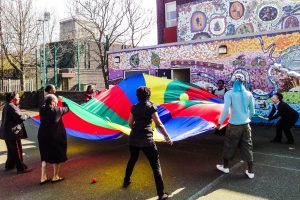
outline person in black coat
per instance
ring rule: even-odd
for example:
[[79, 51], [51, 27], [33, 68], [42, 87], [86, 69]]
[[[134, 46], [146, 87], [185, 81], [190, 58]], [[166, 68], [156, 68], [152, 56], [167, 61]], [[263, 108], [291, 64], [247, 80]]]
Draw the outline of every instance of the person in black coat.
[[46, 163], [50, 163], [53, 164], [53, 173], [52, 182], [62, 181], [64, 178], [59, 175], [60, 165], [67, 160], [67, 142], [66, 131], [62, 121], [62, 116], [68, 112], [69, 110], [68, 106], [64, 103], [63, 104], [64, 107], [57, 107], [58, 99], [54, 94], [48, 94], [45, 98], [45, 103], [40, 109], [40, 126], [38, 132], [38, 138], [40, 154], [42, 163], [41, 174], [41, 184], [45, 183], [51, 180], [47, 178], [46, 171]]
[[0, 138], [4, 140], [6, 144], [7, 150], [7, 159], [5, 165], [5, 171], [11, 170], [16, 167], [18, 173], [24, 173], [32, 171], [25, 165], [23, 161], [21, 139], [27, 138], [27, 133], [25, 128], [23, 122], [24, 121], [29, 118], [29, 116], [21, 112], [19, 108], [19, 103], [20, 99], [18, 93], [13, 92], [6, 94], [6, 103], [3, 109], [2, 116], [2, 120], [0, 134]]
[[289, 106], [287, 103], [283, 102], [283, 95], [280, 93], [275, 93], [271, 98], [271, 99], [273, 103], [272, 109], [268, 117], [268, 120], [278, 119], [276, 118], [281, 117], [281, 119], [277, 122], [276, 127], [276, 135], [274, 139], [270, 142], [280, 143], [282, 138], [282, 132], [283, 130], [287, 138], [287, 144], [294, 144], [294, 139], [290, 129], [294, 126], [297, 121], [299, 117], [299, 113]]
[[55, 94], [56, 93], [56, 89], [54, 85], [52, 84], [50, 84], [46, 86], [44, 92], [45, 90], [45, 95], [51, 94]]
[[129, 145], [130, 153], [130, 158], [127, 165], [123, 186], [125, 188], [129, 186], [130, 182], [130, 178], [134, 167], [139, 155], [140, 150], [141, 152], [142, 150], [148, 159], [150, 164], [153, 171], [158, 196], [160, 200], [168, 198], [168, 194], [164, 192], [164, 186], [157, 148], [155, 143], [153, 139], [153, 131], [151, 125], [152, 121], [154, 121], [156, 125], [163, 135], [165, 139], [168, 144], [172, 144], [172, 141], [167, 133], [165, 128], [160, 120], [158, 115], [156, 106], [154, 106], [152, 102], [149, 101], [151, 93], [147, 87], [139, 87], [136, 92], [139, 103], [132, 106], [130, 115], [129, 120], [129, 125], [132, 129], [129, 137], [130, 139]]
[[59, 106], [61, 107], [62, 97], [55, 94], [56, 93], [56, 87], [52, 84], [50, 84], [46, 86], [44, 92], [44, 96], [47, 96], [49, 94], [54, 94], [56, 97], [57, 95], [58, 101], [59, 102], [58, 105]]

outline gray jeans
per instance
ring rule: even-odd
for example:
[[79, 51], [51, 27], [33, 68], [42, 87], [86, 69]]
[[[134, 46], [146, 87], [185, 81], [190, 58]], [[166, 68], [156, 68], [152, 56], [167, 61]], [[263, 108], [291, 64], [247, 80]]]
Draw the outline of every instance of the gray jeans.
[[234, 156], [237, 149], [238, 149], [239, 147], [242, 160], [247, 161], [253, 161], [253, 151], [252, 153], [253, 145], [251, 135], [251, 128], [249, 124], [241, 125], [235, 125], [229, 124], [226, 131], [224, 143], [223, 154], [223, 158], [228, 160], [232, 160]]

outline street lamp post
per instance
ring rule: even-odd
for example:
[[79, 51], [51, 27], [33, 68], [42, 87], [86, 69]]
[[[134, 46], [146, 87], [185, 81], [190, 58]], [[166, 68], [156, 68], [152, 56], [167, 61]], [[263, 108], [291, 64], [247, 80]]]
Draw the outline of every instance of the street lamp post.
[[77, 57], [76, 55], [77, 59], [77, 71], [78, 69], [77, 73], [78, 77], [77, 75], [78, 83], [78, 91], [81, 91], [80, 76], [80, 46], [79, 42], [77, 42], [77, 46], [76, 51], [77, 49], [76, 53]]
[[44, 14], [44, 18], [42, 19], [37, 20], [40, 21], [43, 23], [43, 77], [44, 75], [43, 86], [45, 87], [47, 83], [47, 77], [48, 79], [46, 72], [46, 50], [44, 49], [46, 49], [45, 45], [46, 47], [45, 40], [45, 22], [50, 20], [50, 12], [45, 12]]
[[4, 80], [4, 59], [3, 55], [4, 57], [3, 53], [4, 54], [2, 46], [1, 47], [1, 85], [2, 89], [1, 87], [0, 90], [1, 92], [3, 90]]
[[[4, 90], [3, 89], [4, 79], [4, 65], [3, 61], [4, 63], [3, 55], [4, 53], [2, 43], [4, 41], [0, 41], [1, 53], [1, 86], [0, 91]], [[2, 15], [1, 17], [2, 9], [2, 0], [0, 0], [0, 21], [2, 17]], [[0, 26], [2, 26], [2, 23], [0, 22], [1, 23]]]

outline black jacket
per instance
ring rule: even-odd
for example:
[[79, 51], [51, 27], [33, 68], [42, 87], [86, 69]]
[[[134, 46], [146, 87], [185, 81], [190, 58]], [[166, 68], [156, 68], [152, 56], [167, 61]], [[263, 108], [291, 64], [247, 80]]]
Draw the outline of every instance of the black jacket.
[[0, 138], [4, 140], [13, 140], [27, 138], [27, 135], [23, 122], [24, 121], [29, 118], [29, 116], [25, 114], [21, 113], [20, 109], [12, 103], [6, 103], [3, 109], [2, 116], [2, 121], [0, 129]]
[[286, 103], [284, 102], [280, 102], [278, 105], [278, 111], [275, 115], [276, 109], [274, 104], [272, 107], [272, 109], [269, 115], [269, 120], [272, 120], [277, 118], [280, 117], [284, 120], [291, 121], [297, 121], [298, 117], [299, 117], [299, 113], [292, 108]]
[[62, 116], [68, 112], [69, 110], [68, 106], [64, 103], [63, 104], [64, 107], [60, 107], [49, 105], [43, 105], [40, 110], [40, 119], [41, 123], [38, 132], [38, 138], [41, 160], [50, 163], [59, 163], [67, 161], [67, 140], [66, 131], [62, 120]]
[[40, 110], [40, 119], [41, 123], [38, 132], [38, 138], [42, 140], [45, 139], [45, 141], [50, 142], [49, 140], [56, 139], [60, 140], [63, 142], [61, 143], [66, 143], [66, 131], [61, 117], [69, 111], [69, 107], [64, 103], [63, 104], [64, 107], [50, 106], [43, 105]]

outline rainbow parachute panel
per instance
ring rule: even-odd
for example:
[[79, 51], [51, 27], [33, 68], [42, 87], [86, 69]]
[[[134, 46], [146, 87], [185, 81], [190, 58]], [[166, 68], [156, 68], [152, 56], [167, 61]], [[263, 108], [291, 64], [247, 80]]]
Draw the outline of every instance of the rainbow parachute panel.
[[[82, 105], [77, 104], [68, 99], [64, 98], [63, 101], [67, 103], [71, 111], [62, 117], [68, 134], [77, 137], [92, 140], [101, 140], [114, 139], [119, 137], [124, 133], [130, 135], [130, 129], [128, 124], [128, 120], [130, 115], [131, 106], [138, 103], [136, 95], [136, 89], [141, 86], [145, 86], [151, 89], [151, 100], [158, 108], [158, 114], [172, 140], [177, 141], [206, 132], [215, 128], [217, 124], [223, 108], [223, 100], [220, 99], [195, 85], [188, 84], [180, 81], [167, 79], [151, 76], [142, 74], [126, 79], [110, 89], [103, 92], [97, 97]], [[153, 125], [154, 133], [154, 137], [155, 141], [164, 141], [162, 134]], [[180, 101], [179, 96], [184, 93], [188, 95], [189, 100]], [[39, 115], [32, 119], [39, 124]]]

